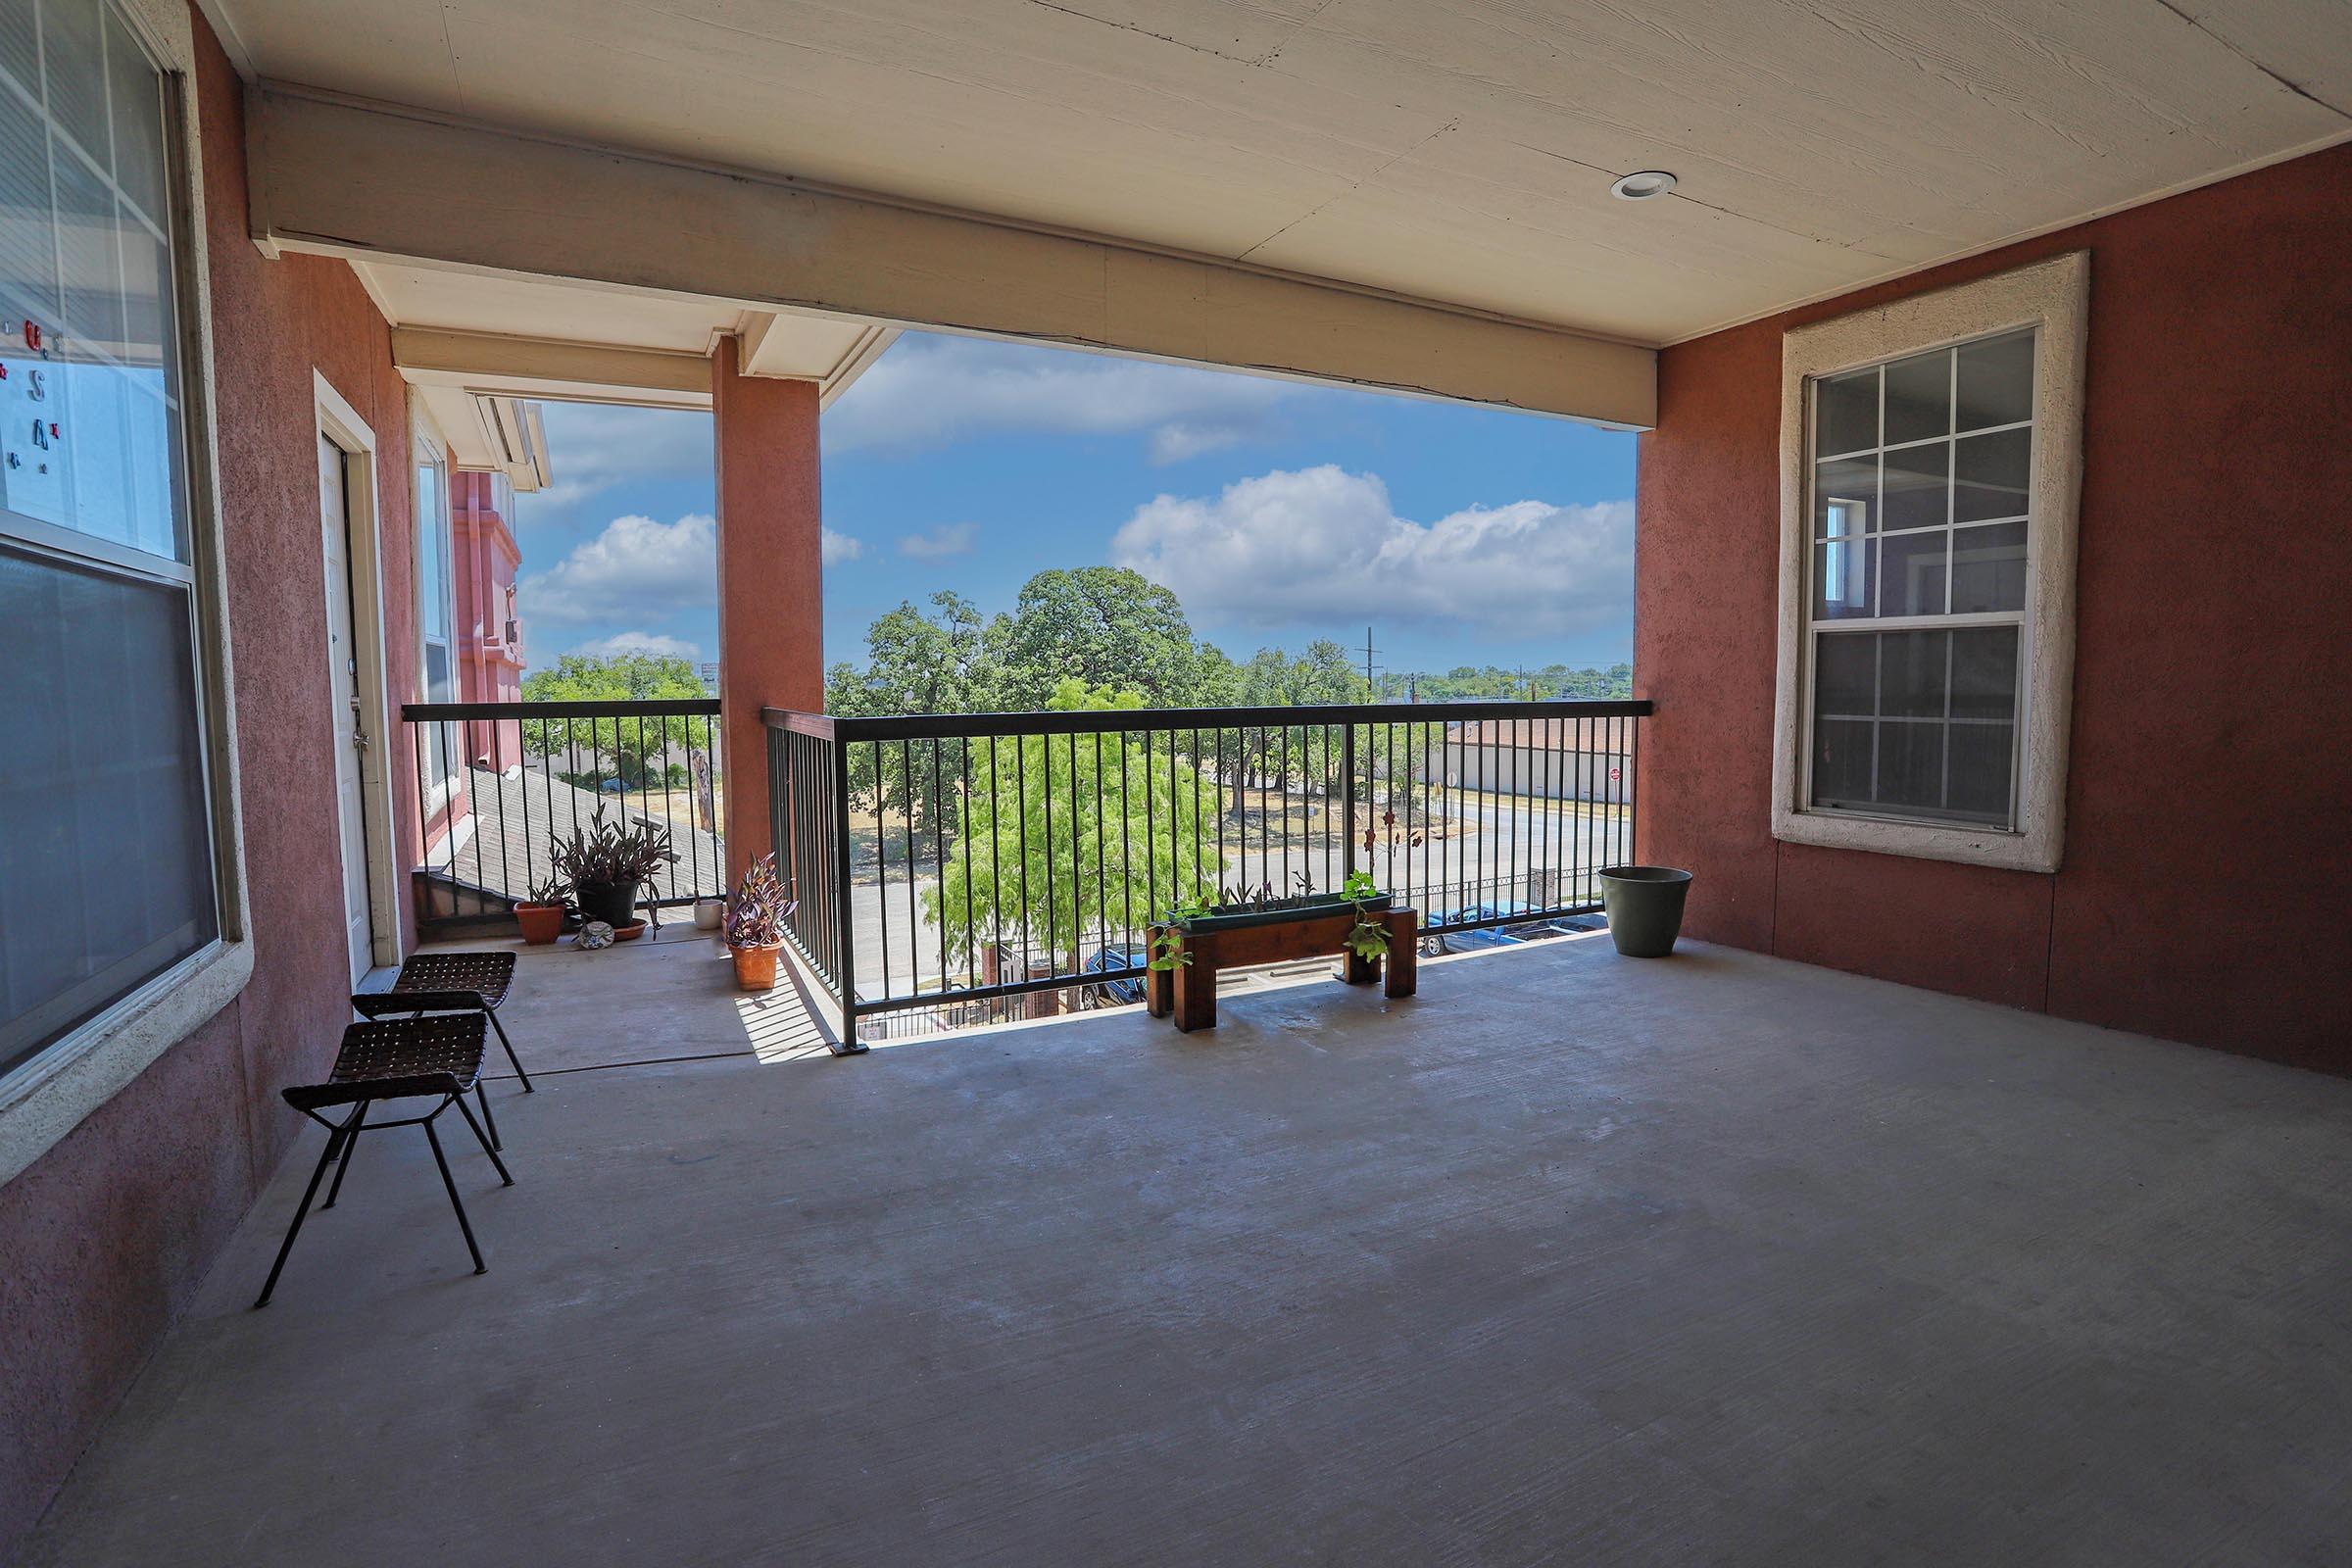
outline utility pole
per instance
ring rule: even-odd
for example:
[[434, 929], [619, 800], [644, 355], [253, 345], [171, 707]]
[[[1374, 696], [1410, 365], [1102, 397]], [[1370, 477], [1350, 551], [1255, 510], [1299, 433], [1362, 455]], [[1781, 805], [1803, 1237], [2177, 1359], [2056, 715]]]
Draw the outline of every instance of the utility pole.
[[1373, 643], [1373, 628], [1367, 625], [1364, 648], [1364, 676], [1367, 686], [1367, 700], [1376, 700], [1374, 656], [1376, 652]]

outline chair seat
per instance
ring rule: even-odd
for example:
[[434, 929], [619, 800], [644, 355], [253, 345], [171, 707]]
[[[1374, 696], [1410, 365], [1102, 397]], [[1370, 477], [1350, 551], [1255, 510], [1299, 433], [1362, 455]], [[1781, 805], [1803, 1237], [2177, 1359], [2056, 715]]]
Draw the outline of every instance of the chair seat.
[[479, 995], [483, 1004], [494, 1008], [502, 1004], [514, 980], [516, 956], [510, 952], [417, 954], [405, 960], [390, 990], [392, 994], [464, 992]]
[[457, 1081], [462, 1088], [470, 1089], [479, 1077], [486, 1042], [486, 1024], [481, 1013], [441, 1013], [419, 1017], [373, 1020], [347, 1025], [328, 1082], [340, 1085], [445, 1074]]

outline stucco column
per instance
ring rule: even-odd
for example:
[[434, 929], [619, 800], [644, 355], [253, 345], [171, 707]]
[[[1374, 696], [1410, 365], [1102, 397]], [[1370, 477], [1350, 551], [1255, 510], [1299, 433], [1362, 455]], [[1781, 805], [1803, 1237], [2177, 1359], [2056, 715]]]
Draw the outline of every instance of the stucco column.
[[771, 850], [763, 706], [816, 710], [822, 707], [821, 551], [818, 388], [815, 382], [744, 376], [739, 371], [740, 341], [731, 336], [720, 339], [712, 369], [716, 484], [719, 662], [726, 855], [730, 890], [751, 858]]

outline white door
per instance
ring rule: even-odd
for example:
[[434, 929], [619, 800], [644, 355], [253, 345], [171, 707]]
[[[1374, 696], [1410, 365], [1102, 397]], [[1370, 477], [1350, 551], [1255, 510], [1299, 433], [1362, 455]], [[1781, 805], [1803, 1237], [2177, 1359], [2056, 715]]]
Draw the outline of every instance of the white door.
[[322, 435], [318, 454], [334, 727], [331, 746], [335, 760], [345, 918], [350, 969], [355, 982], [372, 966], [372, 953], [362, 763], [363, 750], [370, 742], [365, 727], [359, 686], [348, 526], [346, 454]]

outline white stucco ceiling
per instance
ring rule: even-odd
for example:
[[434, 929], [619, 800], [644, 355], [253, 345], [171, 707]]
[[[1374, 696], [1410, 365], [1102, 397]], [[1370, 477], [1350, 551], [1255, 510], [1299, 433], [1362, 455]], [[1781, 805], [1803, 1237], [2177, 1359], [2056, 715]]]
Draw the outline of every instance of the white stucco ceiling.
[[[2352, 133], [2352, 16], [2340, 0], [1890, 0], [1846, 7], [1813, 0], [207, 0], [250, 73], [528, 130], [815, 180], [1335, 278], [1651, 343], [1667, 342]], [[1651, 167], [1682, 177], [1672, 197], [1632, 205], [1607, 194], [1612, 175]]]

